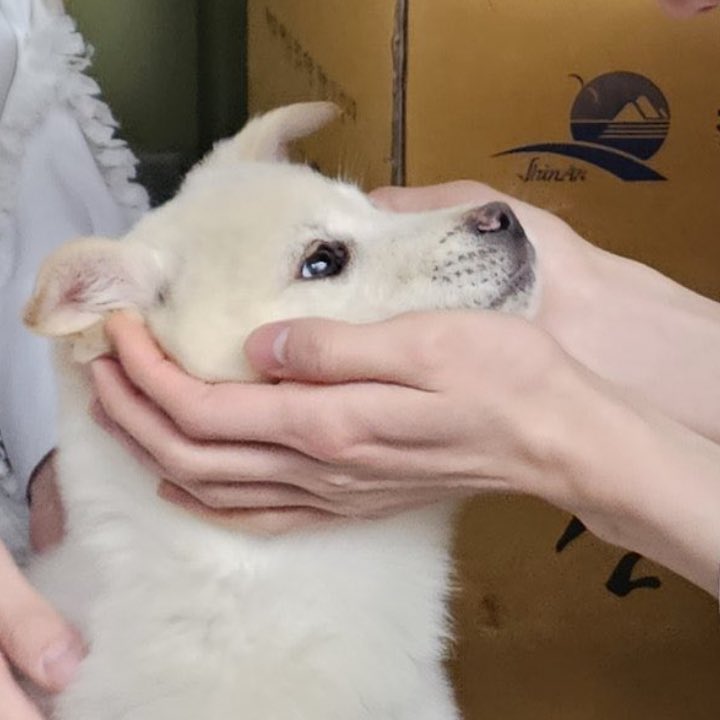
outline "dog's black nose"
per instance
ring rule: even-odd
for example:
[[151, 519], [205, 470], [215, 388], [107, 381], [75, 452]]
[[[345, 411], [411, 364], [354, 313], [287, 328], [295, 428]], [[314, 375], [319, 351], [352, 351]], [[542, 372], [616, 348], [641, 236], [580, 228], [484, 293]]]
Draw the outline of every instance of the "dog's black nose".
[[469, 210], [463, 217], [464, 224], [470, 232], [482, 236], [494, 233], [506, 233], [515, 238], [524, 238], [525, 234], [521, 225], [515, 214], [507, 204], [502, 202], [493, 202]]

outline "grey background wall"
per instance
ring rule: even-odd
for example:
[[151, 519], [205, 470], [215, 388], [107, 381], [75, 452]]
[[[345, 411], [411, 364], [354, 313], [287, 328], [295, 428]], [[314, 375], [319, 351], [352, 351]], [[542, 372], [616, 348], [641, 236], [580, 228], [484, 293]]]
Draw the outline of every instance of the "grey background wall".
[[121, 123], [121, 132], [141, 159], [141, 178], [149, 187], [156, 203], [171, 195], [181, 175], [216, 139], [229, 135], [242, 125], [246, 116], [245, 93], [245, 0], [65, 0], [66, 9], [75, 18], [82, 33], [95, 49], [92, 73], [100, 82], [104, 95]]

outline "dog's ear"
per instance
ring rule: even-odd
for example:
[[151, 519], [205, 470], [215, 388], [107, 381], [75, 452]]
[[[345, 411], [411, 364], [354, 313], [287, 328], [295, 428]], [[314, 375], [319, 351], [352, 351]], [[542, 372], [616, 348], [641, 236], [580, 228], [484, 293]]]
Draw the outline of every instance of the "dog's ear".
[[153, 250], [142, 245], [99, 238], [87, 238], [74, 241], [63, 246], [50, 256], [41, 267], [33, 294], [26, 305], [23, 318], [27, 327], [40, 335], [63, 336], [84, 331], [112, 310], [131, 308], [143, 309], [151, 305], [161, 284], [162, 273], [160, 260]]
[[281, 107], [253, 119], [235, 136], [218, 144], [202, 164], [207, 167], [217, 167], [235, 165], [244, 161], [282, 161], [287, 159], [287, 146], [293, 141], [312, 134], [339, 116], [341, 110], [332, 102], [308, 102]]

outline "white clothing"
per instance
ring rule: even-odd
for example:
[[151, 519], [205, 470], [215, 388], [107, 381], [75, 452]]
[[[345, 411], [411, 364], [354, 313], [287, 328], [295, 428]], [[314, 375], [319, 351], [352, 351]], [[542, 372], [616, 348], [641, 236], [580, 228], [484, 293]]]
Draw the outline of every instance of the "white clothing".
[[[63, 242], [81, 235], [120, 236], [147, 208], [147, 195], [133, 182], [136, 160], [123, 142], [113, 137], [116, 125], [107, 106], [98, 99], [98, 84], [81, 72], [89, 65], [86, 48], [72, 21], [53, 0], [0, 0], [0, 43], [7, 41], [9, 26], [16, 42], [16, 67], [0, 119], [0, 433], [11, 469], [0, 467], [0, 540], [17, 552], [24, 544], [25, 485], [36, 465], [54, 445], [55, 399], [48, 343], [31, 335], [22, 325], [20, 317], [42, 259]], [[12, 56], [0, 47], [0, 59]]]

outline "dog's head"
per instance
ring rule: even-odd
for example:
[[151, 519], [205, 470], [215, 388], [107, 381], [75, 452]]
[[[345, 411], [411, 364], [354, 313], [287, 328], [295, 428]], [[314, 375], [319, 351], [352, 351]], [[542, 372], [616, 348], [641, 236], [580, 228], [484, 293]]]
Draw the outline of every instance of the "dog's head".
[[354, 321], [372, 321], [410, 310], [481, 308], [531, 314], [537, 292], [533, 249], [511, 208], [501, 203], [405, 215], [379, 210], [357, 187], [321, 176], [307, 167], [288, 163], [284, 150], [287, 143], [320, 127], [337, 113], [332, 104], [309, 103], [281, 108], [251, 121], [236, 137], [221, 143], [189, 175], [176, 199], [144, 218], [122, 242], [93, 238], [68, 243], [45, 262], [25, 314], [27, 326], [44, 335], [76, 337], [101, 321], [112, 309], [133, 308], [139, 311], [164, 349], [191, 373], [208, 380], [248, 379], [249, 372], [242, 355], [242, 343], [252, 329], [265, 322], [301, 316], [323, 316]]

